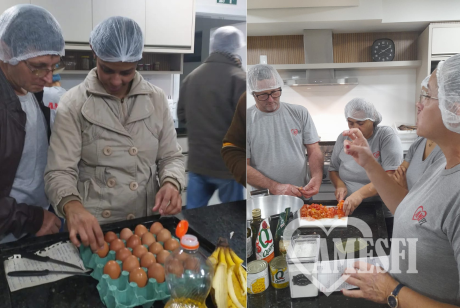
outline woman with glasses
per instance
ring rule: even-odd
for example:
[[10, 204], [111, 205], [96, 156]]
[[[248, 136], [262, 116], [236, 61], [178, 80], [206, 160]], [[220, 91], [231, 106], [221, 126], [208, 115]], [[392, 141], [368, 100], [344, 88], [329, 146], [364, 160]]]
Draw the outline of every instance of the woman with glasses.
[[181, 149], [177, 142], [175, 129], [165, 93], [145, 80], [136, 70], [137, 62], [142, 59], [143, 35], [138, 24], [127, 17], [112, 17], [105, 20], [94, 29], [90, 37], [90, 44], [96, 58], [97, 66], [91, 70], [83, 83], [71, 89], [61, 98], [52, 135], [45, 178], [46, 192], [57, 214], [66, 218], [71, 240], [76, 246], [81, 245], [75, 235], [79, 234], [83, 244], [96, 250], [105, 243], [100, 224], [142, 217], [158, 212], [165, 215], [179, 213], [182, 208], [181, 191], [184, 186], [185, 168]]
[[[348, 103], [345, 107], [345, 117], [350, 129], [356, 128], [360, 130], [370, 145], [374, 158], [384, 169], [390, 177], [403, 161], [403, 152], [400, 140], [392, 128], [385, 126], [378, 126], [382, 120], [382, 116], [376, 109], [373, 104], [360, 98], [355, 98]], [[344, 153], [343, 142], [347, 138], [340, 134], [335, 144], [332, 155], [329, 170], [330, 178], [336, 190], [335, 194], [337, 201], [344, 200], [344, 211], [346, 215], [351, 214], [356, 207], [364, 201], [380, 200], [367, 175], [365, 170], [361, 167], [349, 156]], [[384, 213], [387, 220], [387, 225], [391, 224], [392, 215], [388, 209], [384, 208]]]
[[5, 11], [0, 17], [0, 243], [14, 241], [28, 234], [39, 236], [58, 232], [61, 225], [60, 220], [48, 210], [50, 205], [45, 193], [43, 176], [47, 161], [48, 141], [53, 118], [52, 113], [42, 102], [44, 84], [52, 81], [52, 74], [64, 53], [64, 40], [59, 24], [49, 12], [37, 6], [31, 5], [17, 5]]
[[[247, 182], [252, 186], [259, 189], [269, 189], [271, 194], [282, 195], [291, 195], [308, 199], [317, 194], [321, 185], [323, 172], [323, 156], [318, 144], [319, 138], [312, 118], [307, 109], [303, 106], [281, 102], [280, 98], [282, 93], [283, 80], [276, 70], [271, 65], [257, 64], [248, 71], [248, 87], [255, 100], [256, 104], [247, 110], [247, 144], [246, 149], [247, 165]], [[311, 175], [309, 180], [307, 172], [307, 160], [305, 150], [308, 155], [308, 162]]]
[[344, 141], [345, 153], [364, 169], [385, 203], [394, 214], [394, 239], [398, 239], [398, 245], [393, 244], [391, 248], [389, 273], [385, 273], [366, 263], [355, 263], [353, 267], [347, 270], [344, 278], [351, 284], [361, 288], [357, 290], [343, 290], [343, 295], [368, 299], [378, 303], [388, 303], [390, 307], [422, 308], [427, 307], [460, 307], [459, 283], [460, 261], [460, 120], [460, 55], [456, 55], [439, 64], [430, 77], [425, 101], [419, 105], [420, 111], [418, 115], [417, 130], [418, 135], [433, 141], [440, 147], [446, 159], [439, 159], [429, 166], [406, 196], [406, 191], [387, 175], [385, 171], [374, 159], [367, 140], [357, 128], [343, 133], [349, 139]]

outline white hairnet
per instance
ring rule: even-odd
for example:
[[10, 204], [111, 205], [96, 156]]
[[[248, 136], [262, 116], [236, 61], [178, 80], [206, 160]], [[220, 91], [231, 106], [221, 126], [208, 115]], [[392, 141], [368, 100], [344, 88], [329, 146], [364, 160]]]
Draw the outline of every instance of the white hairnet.
[[0, 60], [11, 65], [16, 65], [21, 61], [40, 56], [49, 55], [55, 55], [64, 56], [65, 44], [61, 29], [55, 18], [46, 10], [38, 6], [27, 4], [13, 6], [5, 11], [0, 17]]
[[237, 50], [245, 46], [245, 41], [244, 36], [242, 32], [236, 28], [232, 26], [219, 27], [214, 33], [210, 41], [210, 48], [211, 52], [219, 51], [223, 52], [227, 52], [233, 54]]
[[380, 113], [376, 110], [373, 104], [361, 98], [353, 98], [345, 107], [345, 119], [351, 118], [355, 120], [360, 121], [370, 120], [374, 122], [374, 126], [376, 126], [382, 121], [382, 117]]
[[133, 20], [125, 17], [115, 16], [106, 19], [96, 26], [96, 27], [91, 33], [89, 41], [90, 44], [97, 57], [106, 62], [136, 62], [142, 59], [143, 44], [143, 34], [139, 25]]
[[438, 98], [443, 122], [447, 129], [460, 134], [460, 53], [438, 64], [437, 70]]
[[284, 83], [281, 77], [274, 67], [266, 64], [257, 64], [249, 70], [247, 74], [248, 86], [251, 92], [258, 92], [275, 89], [282, 87]]

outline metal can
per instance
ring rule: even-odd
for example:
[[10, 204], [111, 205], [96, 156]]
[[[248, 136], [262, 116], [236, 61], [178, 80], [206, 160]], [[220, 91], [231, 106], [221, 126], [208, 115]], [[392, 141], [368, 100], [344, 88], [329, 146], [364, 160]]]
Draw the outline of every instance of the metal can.
[[289, 286], [289, 277], [287, 263], [285, 257], [281, 256], [277, 256], [279, 257], [276, 257], [270, 262], [271, 284], [274, 288], [279, 289], [285, 288]]
[[268, 263], [263, 260], [256, 260], [248, 263], [247, 286], [248, 290], [247, 290], [249, 294], [256, 294], [261, 293], [267, 289], [269, 285], [268, 267]]

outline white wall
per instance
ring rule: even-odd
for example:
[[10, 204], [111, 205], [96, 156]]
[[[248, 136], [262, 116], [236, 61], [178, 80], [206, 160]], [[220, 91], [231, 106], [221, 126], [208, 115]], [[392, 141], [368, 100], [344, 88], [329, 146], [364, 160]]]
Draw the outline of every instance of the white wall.
[[[373, 103], [382, 115], [382, 125], [391, 125], [395, 122], [415, 125], [415, 99], [416, 69], [392, 69], [390, 70], [362, 70], [336, 71], [336, 77], [357, 77], [359, 85], [351, 86], [332, 86], [298, 87], [294, 88], [284, 87], [281, 101], [288, 103], [305, 106], [311, 114], [322, 141], [335, 141], [342, 131], [348, 129], [344, 114], [344, 107], [350, 100], [356, 97], [362, 97]], [[255, 104], [253, 97], [248, 96], [248, 107]], [[281, 77], [286, 78], [284, 72]]]
[[195, 3], [196, 16], [209, 16], [230, 17], [233, 19], [245, 20], [246, 18], [247, 4], [247, 0], [237, 0], [237, 5], [229, 4], [225, 4], [219, 3], [215, 0], [196, 0]]
[[[157, 75], [148, 75], [144, 76], [144, 80], [145, 79], [154, 85], [160, 87], [164, 91], [167, 96], [173, 95], [172, 78], [173, 74], [159, 74]], [[62, 87], [68, 90], [84, 81], [86, 74], [71, 75], [61, 74], [61, 83]]]

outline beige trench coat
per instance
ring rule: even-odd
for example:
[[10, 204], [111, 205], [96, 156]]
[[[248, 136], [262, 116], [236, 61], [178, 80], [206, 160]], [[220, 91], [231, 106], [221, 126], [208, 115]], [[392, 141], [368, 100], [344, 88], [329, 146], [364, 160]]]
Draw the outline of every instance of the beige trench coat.
[[[95, 68], [88, 75], [83, 83], [71, 89], [61, 98], [52, 133], [48, 155], [48, 163], [45, 173], [45, 188], [47, 196], [58, 215], [64, 217], [63, 205], [71, 200], [80, 200], [88, 211], [96, 217], [101, 224], [151, 215], [159, 185], [168, 180], [182, 190], [185, 183], [185, 169], [182, 151], [177, 142], [176, 133], [165, 95], [163, 91], [144, 80], [137, 71], [130, 91], [122, 103], [128, 105], [128, 115], [124, 114], [120, 99], [108, 94], [97, 79]], [[123, 126], [121, 119], [126, 119]]]

